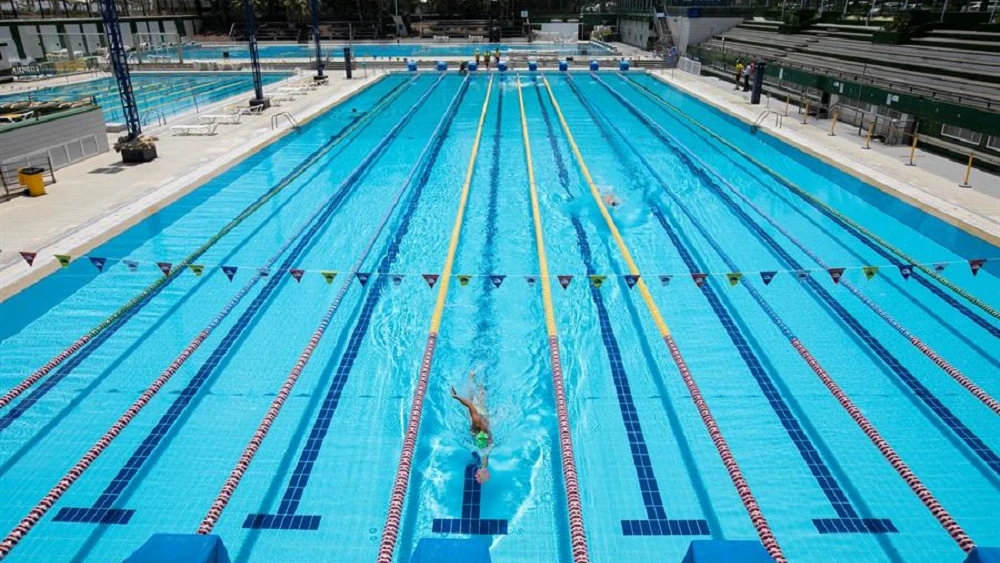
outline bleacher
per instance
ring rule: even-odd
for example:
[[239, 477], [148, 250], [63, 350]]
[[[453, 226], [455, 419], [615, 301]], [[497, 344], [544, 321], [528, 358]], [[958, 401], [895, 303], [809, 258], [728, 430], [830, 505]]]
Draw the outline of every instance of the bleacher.
[[914, 39], [912, 44], [896, 45], [871, 43], [872, 35], [879, 28], [853, 25], [817, 24], [799, 34], [778, 34], [778, 22], [748, 21], [701, 45], [711, 50], [774, 61], [782, 65], [859, 82], [878, 83], [893, 90], [987, 107], [1000, 108], [1000, 33], [943, 31], [929, 33], [926, 37]]

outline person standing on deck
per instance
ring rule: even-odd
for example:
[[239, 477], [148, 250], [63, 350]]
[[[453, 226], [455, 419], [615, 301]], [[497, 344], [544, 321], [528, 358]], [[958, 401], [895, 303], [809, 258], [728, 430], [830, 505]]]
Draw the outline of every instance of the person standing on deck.
[[741, 78], [743, 74], [744, 66], [742, 60], [738, 59], [736, 63], [735, 70], [734, 90], [739, 90]]

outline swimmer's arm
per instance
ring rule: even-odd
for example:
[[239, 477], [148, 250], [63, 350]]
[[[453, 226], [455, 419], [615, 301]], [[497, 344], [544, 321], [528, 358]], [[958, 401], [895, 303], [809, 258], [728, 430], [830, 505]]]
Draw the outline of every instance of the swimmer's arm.
[[451, 389], [451, 396], [458, 401], [469, 410], [470, 416], [474, 417], [478, 416], [474, 405], [470, 400], [465, 398], [458, 395], [453, 386]]

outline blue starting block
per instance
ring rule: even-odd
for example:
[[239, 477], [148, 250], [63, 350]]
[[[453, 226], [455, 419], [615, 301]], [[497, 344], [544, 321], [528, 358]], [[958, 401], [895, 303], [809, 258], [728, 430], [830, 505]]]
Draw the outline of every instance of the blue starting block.
[[417, 65], [416, 61], [408, 61], [407, 64], [407, 70], [411, 72], [416, 72], [417, 70]]
[[508, 70], [508, 64], [506, 61], [502, 61], [498, 63], [498, 71], [500, 72], [504, 72]]
[[619, 70], [622, 71], [628, 71], [630, 67], [630, 61], [626, 59], [619, 61]]
[[416, 548], [410, 560], [411, 563], [492, 563], [489, 551], [489, 541], [481, 538], [463, 539], [424, 538], [419, 540]]
[[598, 71], [599, 69], [599, 62], [595, 60], [593, 60], [589, 62], [589, 67], [591, 71]]
[[446, 61], [438, 61], [436, 65], [436, 69], [439, 71], [447, 71], [448, 66]]
[[968, 555], [964, 562], [965, 563], [1000, 563], [1000, 548], [988, 547], [975, 547]]
[[173, 563], [181, 561], [188, 563], [230, 563], [230, 557], [220, 537], [215, 535], [179, 534], [154, 534], [139, 548], [128, 557], [123, 563]]
[[682, 563], [730, 563], [734, 562], [747, 563], [773, 563], [773, 560], [759, 541], [706, 540], [694, 540], [690, 544]]
[[558, 66], [559, 71], [568, 71], [568, 62], [566, 61], [559, 61]]
[[477, 63], [473, 62], [469, 62], [466, 67], [468, 72], [475, 72], [479, 69]]
[[529, 61], [528, 64], [528, 70], [533, 72], [538, 70], [538, 65], [537, 61]]

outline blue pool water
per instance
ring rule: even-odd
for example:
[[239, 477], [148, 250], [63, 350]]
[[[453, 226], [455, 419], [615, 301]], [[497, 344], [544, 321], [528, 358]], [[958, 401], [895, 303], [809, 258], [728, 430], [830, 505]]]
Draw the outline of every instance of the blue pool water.
[[[445, 44], [413, 43], [390, 44], [356, 43], [351, 45], [353, 56], [362, 57], [431, 59], [435, 57], [472, 56], [476, 49], [492, 51], [499, 48], [503, 54], [540, 55], [613, 55], [612, 50], [598, 43], [561, 44], [547, 43], [513, 43], [491, 44], [449, 43]], [[222, 59], [224, 51], [233, 59], [246, 59], [250, 56], [245, 44], [233, 45], [184, 47], [183, 53], [184, 59], [201, 60]], [[313, 58], [316, 50], [312, 44], [264, 44], [259, 47], [259, 54], [262, 59]], [[343, 49], [349, 44], [331, 44], [323, 43], [322, 50], [324, 57], [343, 58]], [[169, 57], [176, 57], [176, 49], [164, 49], [156, 54]]]
[[[10, 554], [9, 562], [121, 561], [155, 532], [194, 533], [346, 279], [348, 291], [215, 528], [235, 561], [375, 561], [440, 280], [430, 289], [422, 274], [441, 273], [490, 77], [392, 74], [88, 254], [107, 259], [102, 274], [83, 256], [0, 305], [0, 392], [12, 388], [161, 277], [156, 262], [179, 263], [275, 186], [284, 187], [195, 259], [205, 272], [182, 271], [0, 410], [0, 534], [12, 529], [224, 308], [233, 307], [195, 352]], [[1000, 545], [1000, 418], [847, 289], [848, 284], [994, 398], [1000, 393], [997, 318], [921, 271], [904, 280], [898, 256], [850, 226], [856, 223], [923, 264], [947, 264], [940, 274], [993, 309], [1000, 307], [1000, 250], [932, 218], [649, 77], [603, 73], [546, 76], [596, 186], [622, 203], [610, 213], [779, 544], [791, 561], [960, 562], [965, 555], [834, 398], [790, 342], [789, 334], [804, 346], [978, 545]], [[680, 561], [692, 539], [757, 539], [750, 520], [638, 288], [629, 289], [627, 264], [595, 202], [547, 89], [529, 75], [506, 75], [493, 81], [454, 262], [453, 280], [445, 303], [394, 560], [407, 563], [420, 538], [462, 536], [453, 530], [482, 531], [496, 563], [571, 561], [564, 481], [540, 280], [531, 205], [518, 90], [521, 86], [549, 271], [574, 277], [565, 289], [550, 281], [591, 562]], [[480, 490], [468, 476], [472, 459], [467, 417], [448, 389], [468, 393], [470, 369], [484, 382], [495, 443], [488, 462], [492, 477]], [[846, 271], [837, 285], [810, 255]], [[373, 237], [375, 242], [353, 281], [348, 273]], [[965, 260], [991, 258], [975, 277]], [[587, 282], [587, 275], [608, 275], [599, 290]], [[868, 264], [881, 268], [869, 281], [860, 268]], [[743, 272], [743, 281], [731, 287], [726, 273]], [[691, 274], [708, 274], [700, 288]], [[328, 285], [321, 272], [339, 272]], [[777, 272], [766, 285], [760, 272]]]
[[[159, 116], [166, 118], [172, 115], [211, 104], [241, 93], [252, 92], [253, 84], [251, 75], [247, 73], [155, 73], [133, 72], [131, 76], [135, 98], [143, 124], [156, 124]], [[27, 93], [0, 95], [0, 102], [12, 100], [53, 101], [72, 101], [94, 97], [102, 109], [106, 123], [123, 122], [117, 86], [112, 78], [102, 78], [96, 80], [43, 88]], [[289, 76], [289, 73], [262, 73], [262, 81], [265, 86], [275, 83]]]

